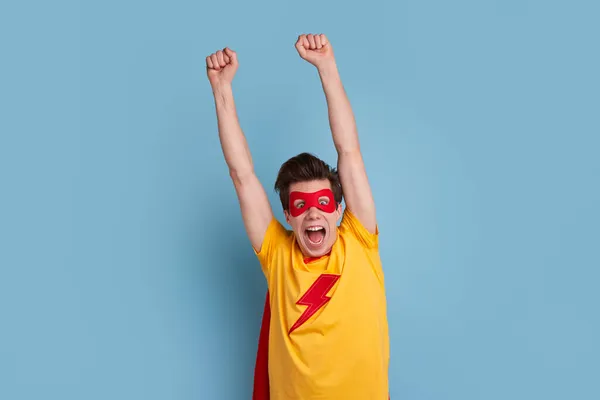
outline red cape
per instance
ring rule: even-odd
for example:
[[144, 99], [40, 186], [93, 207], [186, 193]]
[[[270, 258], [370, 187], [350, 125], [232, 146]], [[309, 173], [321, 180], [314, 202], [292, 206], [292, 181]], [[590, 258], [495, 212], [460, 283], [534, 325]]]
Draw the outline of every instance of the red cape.
[[269, 293], [267, 292], [266, 297], [258, 343], [258, 347], [254, 375], [254, 387], [252, 400], [270, 400], [268, 365], [268, 346], [269, 332], [270, 314]]

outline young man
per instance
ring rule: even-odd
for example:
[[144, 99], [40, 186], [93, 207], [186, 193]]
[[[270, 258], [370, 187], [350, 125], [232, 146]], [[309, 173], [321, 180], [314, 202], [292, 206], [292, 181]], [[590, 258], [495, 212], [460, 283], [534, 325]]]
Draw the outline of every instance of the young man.
[[[374, 202], [361, 154], [354, 116], [339, 75], [332, 48], [325, 35], [300, 35], [295, 45], [300, 57], [317, 67], [327, 101], [331, 131], [338, 156], [337, 169], [330, 168], [326, 163], [305, 152], [286, 161], [281, 167], [274, 187], [279, 193], [286, 221], [292, 229], [288, 231], [274, 216], [266, 194], [254, 171], [251, 155], [237, 117], [232, 90], [232, 81], [238, 66], [237, 54], [228, 48], [206, 57], [207, 73], [214, 94], [221, 145], [239, 201], [245, 228], [268, 284], [268, 294], [256, 373], [259, 373], [261, 347], [268, 355], [268, 389], [259, 400], [358, 399], [388, 399], [389, 338], [383, 273], [378, 250], [378, 230]], [[260, 391], [255, 385], [254, 399], [259, 399]], [[342, 193], [347, 207], [342, 211]]]

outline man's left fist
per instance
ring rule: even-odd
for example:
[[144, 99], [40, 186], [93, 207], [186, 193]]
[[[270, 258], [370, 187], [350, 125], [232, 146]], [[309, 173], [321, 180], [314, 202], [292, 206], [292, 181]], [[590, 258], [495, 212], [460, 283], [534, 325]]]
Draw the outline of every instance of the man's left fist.
[[324, 34], [304, 34], [299, 36], [295, 46], [301, 58], [302, 58], [318, 68], [320, 68], [330, 63], [334, 62], [333, 50], [328, 40]]

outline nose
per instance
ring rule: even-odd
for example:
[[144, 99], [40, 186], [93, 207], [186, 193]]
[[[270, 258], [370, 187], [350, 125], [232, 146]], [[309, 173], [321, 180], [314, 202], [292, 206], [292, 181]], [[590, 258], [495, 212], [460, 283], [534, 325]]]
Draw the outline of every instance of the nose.
[[307, 211], [307, 217], [310, 219], [314, 219], [318, 217], [319, 216], [319, 212], [317, 207], [311, 206]]

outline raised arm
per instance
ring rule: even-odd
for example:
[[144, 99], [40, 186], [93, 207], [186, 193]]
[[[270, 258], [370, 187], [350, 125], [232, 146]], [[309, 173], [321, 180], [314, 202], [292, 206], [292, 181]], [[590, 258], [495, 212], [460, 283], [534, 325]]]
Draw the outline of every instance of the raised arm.
[[338, 156], [338, 169], [347, 207], [371, 233], [375, 233], [377, 228], [375, 205], [360, 149], [357, 129], [351, 105], [342, 84], [331, 45], [325, 35], [311, 35], [300, 35], [296, 43], [296, 48], [300, 56], [317, 68], [327, 101], [330, 126], [334, 143]]
[[217, 115], [219, 136], [222, 149], [238, 198], [246, 231], [252, 245], [256, 251], [260, 251], [265, 234], [273, 216], [271, 207], [267, 196], [262, 185], [255, 174], [251, 155], [244, 135], [239, 123], [232, 88], [232, 82], [238, 67], [237, 53], [228, 48], [212, 54], [206, 58], [207, 74], [213, 91]]

